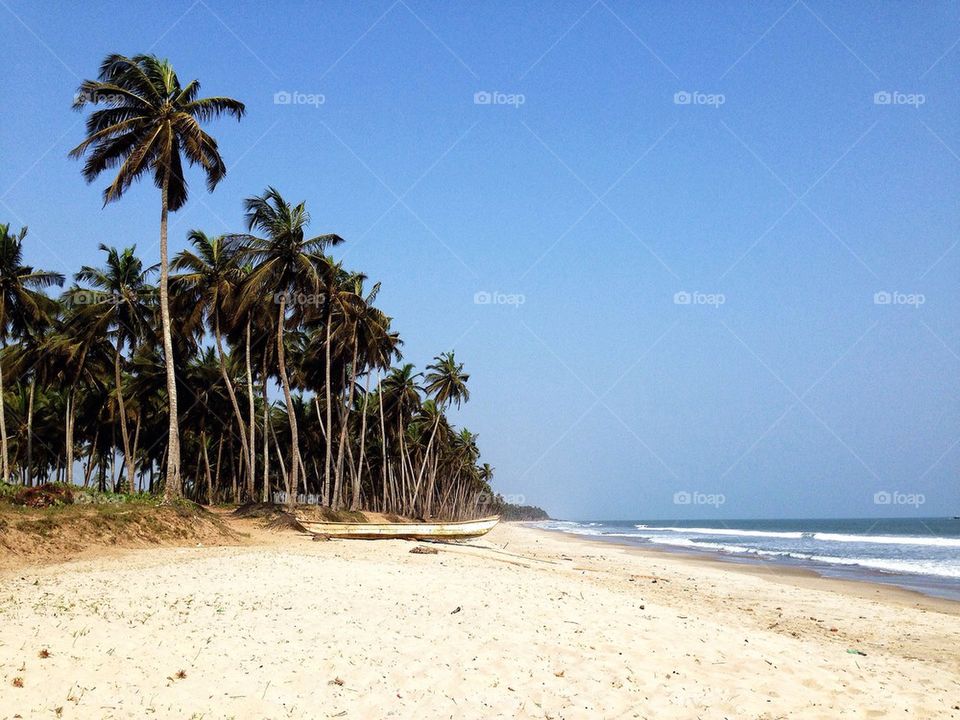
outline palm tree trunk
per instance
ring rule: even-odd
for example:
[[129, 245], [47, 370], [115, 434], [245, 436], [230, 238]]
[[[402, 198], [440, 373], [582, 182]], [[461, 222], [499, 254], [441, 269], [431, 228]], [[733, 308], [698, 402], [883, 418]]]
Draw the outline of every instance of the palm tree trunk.
[[350, 511], [360, 510], [360, 495], [365, 456], [367, 412], [369, 397], [370, 373], [368, 373], [365, 380], [365, 391], [361, 423], [359, 468], [355, 476]]
[[[31, 376], [29, 391], [28, 409], [27, 420], [27, 436], [26, 440], [27, 448], [27, 468], [25, 485], [32, 486], [32, 435], [34, 399], [36, 380], [36, 376]], [[0, 398], [2, 398], [2, 391], [0, 391]]]
[[131, 451], [127, 421], [125, 413], [125, 405], [122, 391], [121, 358], [120, 348], [123, 341], [118, 337], [115, 353], [114, 366], [115, 383], [117, 395], [124, 455], [124, 464], [126, 476], [126, 492], [134, 493], [134, 461]]
[[[330, 344], [331, 336], [332, 304], [328, 295], [327, 302], [327, 309], [325, 323], [325, 383], [327, 404], [326, 409], [326, 438], [324, 476], [324, 493], [328, 492], [332, 455], [332, 393], [331, 370], [331, 349]], [[329, 500], [325, 498], [324, 504], [329, 505]]]
[[110, 478], [112, 491], [117, 492], [119, 488], [116, 486], [120, 483], [115, 482], [116, 458], [116, 422], [111, 423], [111, 435], [110, 458]]
[[274, 444], [276, 445], [278, 461], [280, 465], [281, 472], [286, 490], [286, 505], [291, 505], [290, 479], [285, 466], [282, 449], [276, 435], [274, 428], [271, 423], [270, 428], [270, 432], [273, 438]]
[[342, 486], [344, 458], [350, 412], [355, 391], [356, 377], [355, 369], [358, 350], [356, 339], [354, 339], [354, 347], [350, 370], [351, 376], [347, 401], [345, 406], [339, 439], [338, 454], [335, 475], [336, 479], [334, 492], [335, 496], [333, 510], [340, 510], [341, 500], [340, 494]]
[[265, 349], [263, 358], [262, 377], [263, 425], [263, 430], [262, 434], [263, 440], [264, 464], [263, 473], [263, 503], [270, 503], [272, 500], [270, 493], [269, 467], [270, 447], [268, 432], [269, 414], [269, 407], [267, 385], [267, 354]]
[[386, 513], [388, 498], [388, 483], [387, 452], [386, 447], [387, 437], [385, 427], [385, 421], [383, 401], [382, 383], [378, 381], [378, 399], [380, 415], [381, 435], [382, 461], [383, 495], [383, 509]]
[[[299, 442], [297, 421], [293, 405], [289, 382], [286, 371], [283, 335], [286, 305], [286, 293], [281, 293], [280, 298], [278, 316], [277, 338], [278, 363], [291, 433], [291, 463], [289, 485], [296, 491], [298, 483], [299, 459]], [[287, 497], [287, 504], [291, 509], [295, 503], [295, 499], [288, 490]]]
[[[436, 433], [439, 426], [440, 416], [438, 415], [433, 428], [427, 445], [424, 454], [420, 470], [417, 477], [414, 489], [414, 496], [419, 492], [424, 474], [427, 468], [431, 450]], [[429, 512], [430, 504], [428, 498], [425, 505], [425, 511]]]
[[402, 417], [398, 415], [398, 432], [399, 450], [400, 472], [400, 487], [401, 495], [399, 507], [404, 515], [408, 514], [410, 509], [410, 498], [409, 487], [407, 479], [407, 465], [405, 461], [406, 456], [404, 430], [402, 424]]
[[95, 433], [93, 441], [86, 466], [84, 470], [84, 478], [83, 487], [87, 488], [90, 482], [95, 464], [96, 450], [99, 438], [99, 426]]
[[206, 432], [204, 430], [201, 434], [201, 438], [200, 440], [203, 452], [206, 486], [207, 491], [206, 493], [207, 505], [213, 505], [213, 483], [211, 469], [209, 461], [208, 453]]
[[170, 169], [165, 167], [162, 184], [160, 247], [160, 273], [159, 296], [168, 403], [169, 420], [166, 476], [164, 488], [164, 498], [168, 501], [180, 498], [182, 494], [182, 482], [180, 472], [180, 452], [176, 382], [171, 330], [168, 287], [169, 271], [167, 236], [168, 216], [168, 194]]
[[220, 484], [222, 461], [223, 443], [223, 439], [221, 438], [218, 444], [218, 449], [216, 463], [216, 471], [214, 479], [214, 486], [216, 490], [219, 490]]
[[[0, 470], [2, 470], [2, 477], [0, 481], [7, 482], [9, 478], [8, 453], [8, 446], [5, 415], [5, 403], [3, 402], [4, 392], [2, 365], [0, 362], [0, 455], [2, 455], [2, 462], [0, 462]], [[2, 343], [3, 350], [7, 347], [5, 339]]]
[[244, 499], [252, 499], [252, 477], [253, 470], [246, 431], [246, 425], [242, 416], [232, 381], [227, 371], [222, 341], [218, 310], [214, 309], [214, 331], [220, 371], [240, 430], [241, 452], [244, 457], [247, 474], [247, 482], [245, 486], [251, 489], [250, 495]]
[[[134, 465], [136, 464], [137, 452], [138, 452], [141, 423], [141, 414], [138, 412], [131, 455]], [[132, 487], [131, 492], [136, 492], [136, 488]], [[143, 478], [143, 473], [141, 468], [141, 482]]]
[[[245, 350], [246, 378], [247, 383], [249, 414], [249, 438], [248, 442], [249, 456], [248, 498], [252, 502], [255, 497], [256, 460], [255, 455], [255, 407], [251, 358], [251, 319], [248, 313], [246, 327]], [[218, 473], [219, 471], [219, 459], [218, 461]]]
[[[72, 416], [73, 408], [73, 394], [71, 390], [67, 395], [65, 415], [65, 439], [66, 461], [65, 467], [66, 477], [66, 483], [71, 486], [73, 482], [73, 420]], [[4, 451], [4, 462], [6, 459], [6, 455]]]
[[[318, 479], [320, 476], [320, 472], [315, 458], [312, 458], [311, 463], [313, 467], [315, 473]], [[316, 496], [318, 501], [317, 504], [320, 505], [322, 501], [318, 493]], [[318, 492], [320, 489], [318, 487]]]
[[439, 454], [435, 449], [433, 456], [433, 460], [431, 464], [431, 469], [429, 475], [426, 498], [426, 516], [429, 518], [434, 516], [434, 501], [436, 493], [436, 482], [438, 459]]

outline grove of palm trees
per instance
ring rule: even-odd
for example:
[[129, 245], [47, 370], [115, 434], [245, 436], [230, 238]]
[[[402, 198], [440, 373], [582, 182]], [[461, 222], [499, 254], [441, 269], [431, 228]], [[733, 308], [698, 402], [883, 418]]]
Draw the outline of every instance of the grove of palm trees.
[[107, 56], [96, 80], [83, 81], [73, 107], [86, 116], [86, 136], [70, 154], [83, 160], [82, 175], [89, 183], [107, 177], [104, 204], [120, 200], [134, 182], [149, 175], [159, 191], [159, 258], [145, 256], [135, 247], [100, 246], [103, 261], [96, 267], [80, 267], [71, 278], [23, 264], [30, 239], [27, 229], [0, 224], [0, 438], [3, 480], [28, 486], [56, 482], [128, 493], [152, 493], [173, 501], [182, 496], [202, 503], [307, 502], [341, 510], [368, 510], [410, 516], [460, 518], [486, 513], [499, 502], [490, 491], [492, 467], [480, 463], [476, 435], [449, 422], [446, 412], [469, 400], [469, 376], [452, 352], [441, 353], [422, 371], [402, 362], [402, 343], [389, 315], [375, 305], [380, 285], [341, 264], [330, 253], [345, 240], [334, 233], [315, 234], [307, 205], [272, 187], [237, 201], [237, 232], [216, 235], [197, 228], [188, 232], [189, 249], [168, 257], [168, 215], [185, 205], [192, 165], [212, 192], [227, 171], [216, 141], [201, 126], [221, 114], [243, 119], [244, 103], [225, 97], [200, 98], [197, 80], [182, 84], [169, 63], [149, 55]]

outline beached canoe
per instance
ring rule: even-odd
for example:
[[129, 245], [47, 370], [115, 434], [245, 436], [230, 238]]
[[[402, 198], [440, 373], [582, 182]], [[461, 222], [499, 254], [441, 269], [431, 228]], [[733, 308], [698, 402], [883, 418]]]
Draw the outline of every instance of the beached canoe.
[[334, 538], [357, 539], [402, 539], [425, 540], [459, 540], [479, 537], [487, 533], [499, 522], [499, 515], [475, 520], [448, 522], [400, 523], [354, 523], [298, 520], [305, 529], [312, 534]]

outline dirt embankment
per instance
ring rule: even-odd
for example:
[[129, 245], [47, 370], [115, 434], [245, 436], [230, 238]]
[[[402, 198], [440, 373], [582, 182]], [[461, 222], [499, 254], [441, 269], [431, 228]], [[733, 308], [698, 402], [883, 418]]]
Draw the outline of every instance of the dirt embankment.
[[235, 544], [242, 541], [242, 535], [230, 526], [219, 516], [191, 503], [160, 505], [140, 503], [92, 504], [70, 504], [38, 508], [0, 503], [0, 569], [9, 569], [23, 565], [69, 560], [96, 549], [151, 547], [166, 545]]
[[328, 508], [298, 507], [295, 515], [278, 505], [251, 503], [239, 506], [214, 506], [206, 508], [188, 501], [162, 505], [156, 497], [97, 493], [56, 484], [27, 488], [0, 484], [0, 571], [40, 564], [53, 563], [124, 549], [169, 546], [268, 544], [280, 541], [286, 533], [306, 533], [298, 518], [344, 522], [403, 522], [409, 520], [395, 516], [368, 512], [334, 511]]

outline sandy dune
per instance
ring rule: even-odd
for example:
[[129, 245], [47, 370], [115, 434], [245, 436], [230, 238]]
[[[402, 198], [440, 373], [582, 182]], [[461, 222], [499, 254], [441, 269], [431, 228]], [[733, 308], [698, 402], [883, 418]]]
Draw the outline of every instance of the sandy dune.
[[896, 590], [761, 571], [589, 543], [517, 526], [502, 527], [469, 546], [440, 546], [438, 555], [409, 554], [414, 544], [396, 541], [314, 542], [296, 535], [257, 536], [246, 546], [141, 550], [0, 574], [0, 718], [684, 718], [960, 718], [960, 604], [929, 600]]

